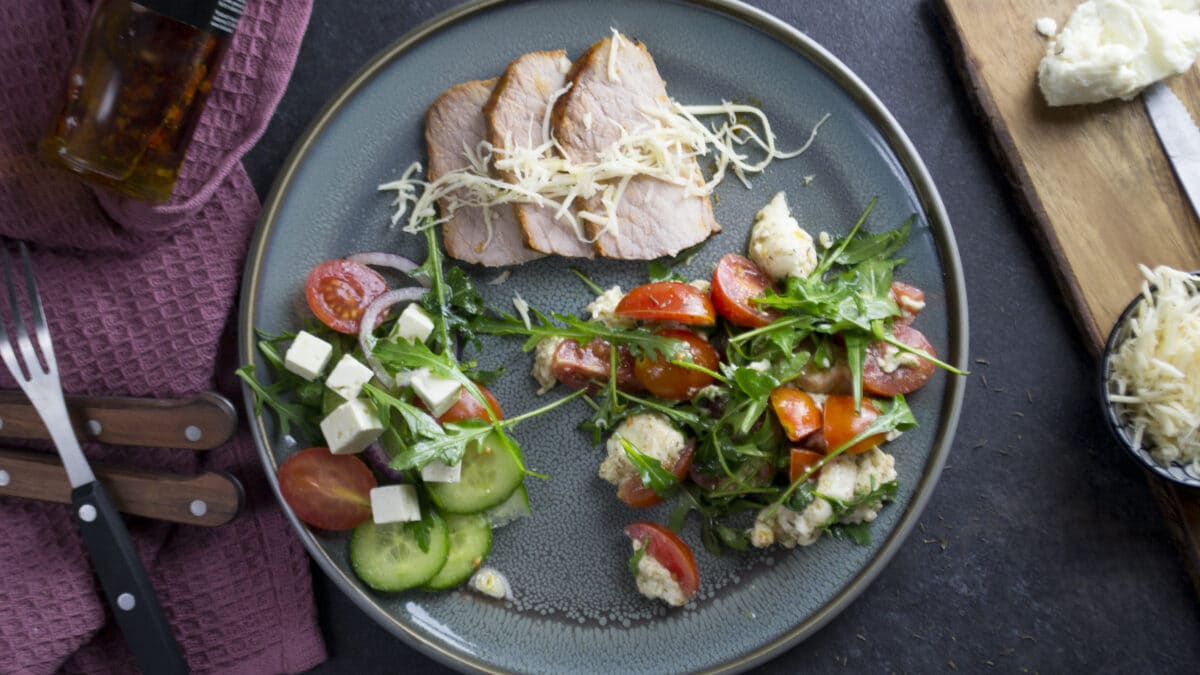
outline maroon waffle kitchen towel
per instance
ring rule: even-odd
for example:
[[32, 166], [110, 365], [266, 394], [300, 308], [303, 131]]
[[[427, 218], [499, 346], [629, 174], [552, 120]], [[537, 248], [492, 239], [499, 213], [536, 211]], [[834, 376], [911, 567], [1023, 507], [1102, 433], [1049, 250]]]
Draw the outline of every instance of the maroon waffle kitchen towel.
[[[29, 241], [66, 392], [177, 398], [216, 387], [237, 395], [231, 377], [236, 292], [247, 244], [260, 207], [240, 160], [261, 134], [286, 87], [309, 15], [312, 0], [249, 0], [193, 143], [172, 202], [156, 208], [91, 191], [74, 177], [45, 167], [35, 154], [36, 141], [50, 124], [89, 5], [81, 0], [5, 0], [0, 3], [0, 234]], [[307, 557], [270, 493], [248, 433], [243, 431], [230, 444], [207, 453], [88, 445], [85, 449], [92, 461], [157, 468], [183, 473], [219, 468], [237, 475], [246, 487], [246, 509], [234, 522], [219, 528], [188, 527], [129, 517], [127, 521], [193, 671], [256, 674], [303, 671], [326, 657], [315, 617]], [[111, 619], [67, 507], [0, 497], [0, 673], [133, 672], [131, 656]], [[16, 388], [5, 371], [0, 388]]]

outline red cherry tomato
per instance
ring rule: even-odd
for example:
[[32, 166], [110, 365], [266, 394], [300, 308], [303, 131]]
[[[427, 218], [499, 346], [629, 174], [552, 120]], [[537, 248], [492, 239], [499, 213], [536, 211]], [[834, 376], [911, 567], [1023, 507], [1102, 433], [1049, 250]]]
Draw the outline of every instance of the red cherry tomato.
[[[651, 506], [661, 503], [662, 499], [652, 488], [645, 486], [639, 476], [635, 475], [622, 481], [618, 488], [618, 498], [627, 505], [637, 508], [642, 508]], [[690, 439], [673, 466], [668, 469], [680, 482], [686, 478], [694, 455], [695, 441]]]
[[[821, 453], [806, 449], [794, 447], [790, 449], [790, 481], [794, 482], [800, 479], [808, 469], [816, 464], [825, 456]], [[819, 470], [812, 475], [819, 475]]]
[[754, 298], [762, 297], [766, 289], [773, 286], [769, 277], [759, 269], [754, 262], [743, 256], [736, 254], [727, 254], [720, 259], [714, 271], [712, 279], [712, 301], [716, 311], [729, 322], [742, 327], [756, 328], [767, 325], [779, 315], [769, 310], [759, 308], [752, 302]]
[[388, 289], [386, 282], [380, 274], [363, 265], [346, 260], [336, 259], [320, 263], [309, 273], [306, 284], [306, 296], [309, 307], [320, 321], [334, 330], [342, 333], [353, 334], [358, 333], [361, 316], [369, 304]]
[[893, 281], [890, 290], [890, 296], [900, 309], [901, 315], [897, 321], [910, 325], [919, 313], [924, 304], [925, 296], [924, 292], [920, 289], [900, 281]]
[[674, 281], [665, 281], [646, 284], [636, 287], [623, 297], [613, 312], [617, 315], [643, 321], [668, 321], [691, 325], [710, 326], [716, 323], [716, 313], [712, 302], [707, 294], [688, 284]]
[[821, 411], [809, 393], [788, 387], [778, 387], [771, 392], [770, 401], [774, 411], [789, 440], [798, 441], [823, 427]]
[[[708, 374], [682, 366], [676, 365], [656, 354], [651, 358], [638, 358], [634, 364], [634, 373], [646, 390], [657, 397], [670, 400], [682, 400], [690, 398], [703, 388], [713, 382], [713, 378]], [[717, 370], [719, 363], [719, 356], [715, 349], [700, 335], [685, 329], [665, 329], [657, 331], [658, 335], [683, 341], [688, 345], [693, 363], [709, 370]]]
[[[861, 402], [861, 411], [855, 413], [853, 397], [845, 395], [829, 395], [825, 401], [824, 412], [823, 433], [828, 449], [835, 450], [865, 430], [879, 415], [879, 409], [869, 400], [864, 398]], [[883, 442], [887, 435], [882, 433], [867, 437], [849, 448], [846, 452], [853, 454], [859, 454], [867, 451]]]
[[487, 422], [503, 419], [503, 414], [499, 402], [489, 390], [481, 384], [476, 383], [487, 403], [487, 408], [464, 387], [460, 388], [458, 400], [437, 420], [443, 425], [453, 422], [457, 422], [469, 419], [477, 419]]
[[[863, 389], [876, 396], [889, 397], [899, 394], [908, 394], [924, 386], [932, 376], [936, 366], [930, 361], [913, 355], [904, 354], [906, 359], [911, 358], [914, 363], [894, 364], [896, 367], [889, 372], [885, 372], [881, 363], [897, 360], [897, 349], [883, 342], [875, 342], [868, 346], [863, 367]], [[936, 357], [933, 347], [922, 333], [906, 324], [895, 322], [892, 327], [893, 336], [902, 343]]]
[[333, 455], [326, 447], [312, 447], [297, 452], [284, 461], [277, 472], [280, 490], [286, 503], [302, 521], [319, 529], [342, 530], [354, 528], [371, 516], [370, 490], [377, 486], [376, 478], [364, 462], [354, 455]]
[[632, 523], [624, 528], [624, 533], [633, 540], [643, 542], [647, 553], [666, 568], [686, 596], [690, 598], [696, 593], [699, 587], [699, 572], [692, 551], [674, 532], [657, 524], [643, 521]]

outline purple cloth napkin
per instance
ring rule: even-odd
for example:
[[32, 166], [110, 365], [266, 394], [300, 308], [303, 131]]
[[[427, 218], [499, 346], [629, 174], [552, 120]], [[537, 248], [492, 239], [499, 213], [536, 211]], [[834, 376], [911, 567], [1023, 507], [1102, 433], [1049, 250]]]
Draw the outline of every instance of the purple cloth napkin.
[[[176, 398], [215, 388], [237, 396], [231, 375], [236, 293], [245, 252], [261, 206], [239, 160], [262, 133], [285, 88], [310, 14], [311, 0], [249, 0], [170, 203], [153, 207], [87, 189], [77, 178], [45, 167], [34, 148], [56, 111], [68, 66], [86, 19], [89, 4], [80, 0], [7, 0], [0, 5], [0, 234], [29, 241], [66, 392]], [[136, 518], [126, 519], [193, 672], [256, 673], [305, 671], [326, 658], [313, 606], [307, 557], [270, 493], [249, 434], [243, 430], [232, 442], [208, 453], [89, 445], [84, 448], [92, 461], [190, 473], [205, 469], [227, 470], [246, 486], [246, 509], [234, 522], [218, 528], [180, 526]], [[113, 622], [66, 506], [0, 497], [0, 672], [27, 674], [56, 672], [122, 673], [134, 671], [131, 655]], [[17, 388], [7, 372], [2, 372], [0, 388]]]

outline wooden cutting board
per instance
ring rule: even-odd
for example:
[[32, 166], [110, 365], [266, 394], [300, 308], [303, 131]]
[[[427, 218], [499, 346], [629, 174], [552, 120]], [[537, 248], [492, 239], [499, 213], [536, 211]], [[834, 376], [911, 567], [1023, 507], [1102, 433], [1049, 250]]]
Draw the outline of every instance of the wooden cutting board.
[[[1048, 42], [1033, 27], [1039, 17], [1051, 17], [1062, 27], [1079, 0], [938, 0], [970, 95], [990, 127], [993, 145], [1029, 215], [1088, 346], [1098, 355], [1115, 319], [1140, 288], [1139, 263], [1149, 266], [1164, 264], [1181, 269], [1200, 269], [1200, 227], [1159, 144], [1140, 100], [1061, 108], [1047, 107], [1036, 84], [1036, 70]], [[1147, 474], [1153, 491], [1182, 552], [1195, 589], [1200, 593], [1200, 496]], [[1196, 119], [1200, 119], [1200, 69], [1195, 69], [1169, 82]]]

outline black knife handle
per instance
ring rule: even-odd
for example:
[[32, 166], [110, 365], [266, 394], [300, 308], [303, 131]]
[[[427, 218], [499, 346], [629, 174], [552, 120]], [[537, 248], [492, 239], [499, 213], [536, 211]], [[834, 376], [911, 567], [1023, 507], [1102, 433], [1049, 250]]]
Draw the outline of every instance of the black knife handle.
[[72, 501], [75, 511], [74, 515], [80, 527], [91, 561], [122, 634], [134, 655], [139, 668], [145, 675], [187, 673], [188, 669], [181, 651], [120, 514], [99, 482], [94, 481], [72, 489]]

